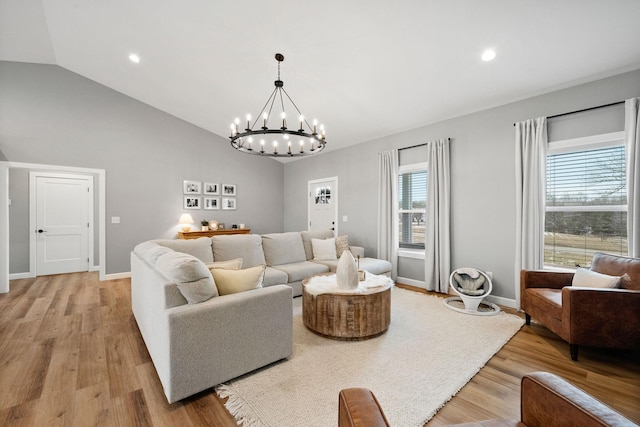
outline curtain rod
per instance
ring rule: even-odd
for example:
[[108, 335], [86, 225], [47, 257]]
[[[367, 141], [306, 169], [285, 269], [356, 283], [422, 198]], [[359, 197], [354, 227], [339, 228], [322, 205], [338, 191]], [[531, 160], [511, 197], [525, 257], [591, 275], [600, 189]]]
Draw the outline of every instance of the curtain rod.
[[[407, 147], [399, 148], [398, 151], [400, 151], [413, 148], [424, 146], [428, 144], [429, 142], [425, 143], [424, 143], [411, 146]], [[451, 141], [451, 138], [445, 138], [449, 141]]]
[[[617, 102], [611, 103], [603, 105], [591, 107], [574, 111], [548, 116], [547, 119], [551, 119], [567, 115], [579, 113], [597, 109], [604, 108], [616, 105], [625, 103], [625, 101], [619, 101]], [[514, 123], [514, 127], [516, 124], [518, 123]]]

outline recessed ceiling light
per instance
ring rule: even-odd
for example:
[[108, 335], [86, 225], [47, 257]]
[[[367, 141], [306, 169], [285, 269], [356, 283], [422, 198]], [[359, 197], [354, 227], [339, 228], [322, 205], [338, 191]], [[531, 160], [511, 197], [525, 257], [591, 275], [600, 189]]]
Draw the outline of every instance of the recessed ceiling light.
[[135, 63], [139, 63], [140, 62], [140, 58], [138, 54], [133, 53], [129, 55], [129, 59], [133, 62]]
[[481, 59], [486, 62], [493, 60], [496, 56], [496, 52], [492, 49], [486, 49], [482, 54]]

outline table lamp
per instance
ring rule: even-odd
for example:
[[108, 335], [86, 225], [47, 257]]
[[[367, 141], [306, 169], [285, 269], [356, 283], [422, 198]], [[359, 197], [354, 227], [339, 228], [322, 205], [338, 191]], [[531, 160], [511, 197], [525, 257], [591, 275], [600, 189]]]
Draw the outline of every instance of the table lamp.
[[182, 214], [179, 220], [179, 223], [182, 227], [182, 232], [186, 232], [190, 231], [191, 227], [192, 226], [189, 225], [194, 223], [192, 216], [188, 213], [183, 213], [185, 214]]

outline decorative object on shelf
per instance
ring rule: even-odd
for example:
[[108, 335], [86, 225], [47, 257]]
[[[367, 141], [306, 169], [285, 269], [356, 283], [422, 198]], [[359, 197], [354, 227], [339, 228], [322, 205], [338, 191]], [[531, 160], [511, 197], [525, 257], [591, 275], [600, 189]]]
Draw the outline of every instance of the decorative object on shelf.
[[210, 221], [209, 222], [209, 229], [212, 230], [218, 230], [219, 226], [219, 225], [218, 221], [212, 220]]
[[201, 231], [205, 231], [209, 230], [209, 222], [206, 220], [202, 220], [201, 223]]
[[[284, 61], [284, 56], [278, 52], [275, 57], [278, 63], [278, 79], [274, 82], [275, 88], [255, 120], [251, 123], [251, 115], [246, 116], [246, 128], [240, 133], [240, 119], [236, 118], [232, 125], [230, 138], [232, 147], [241, 152], [272, 157], [294, 157], [314, 155], [322, 151], [326, 145], [324, 125], [318, 125], [317, 120], [313, 120], [313, 125], [310, 124], [284, 88], [284, 83], [280, 78], [280, 63]], [[273, 128], [268, 128], [269, 121], [272, 116], [272, 110], [276, 99], [280, 99], [281, 115], [273, 120], [277, 125]], [[285, 105], [286, 98], [293, 108], [289, 107], [289, 113], [292, 114], [294, 108], [297, 115], [287, 116]], [[299, 123], [298, 129], [289, 129], [287, 125], [287, 118], [297, 124]], [[257, 126], [260, 120], [263, 126]], [[280, 143], [281, 150], [277, 151]]]
[[209, 183], [205, 182], [204, 185], [204, 189], [203, 194], [206, 195], [219, 195], [219, 184], [217, 183]]
[[237, 188], [235, 184], [222, 184], [222, 196], [230, 197], [234, 197], [237, 196]]
[[186, 194], [201, 194], [201, 183], [200, 181], [196, 181], [184, 180], [183, 183], [183, 193]]
[[225, 210], [236, 210], [236, 199], [234, 198], [222, 198], [222, 209]]
[[200, 197], [188, 196], [184, 196], [183, 208], [186, 209], [201, 209], [201, 199]]
[[342, 289], [354, 289], [358, 287], [358, 274], [355, 260], [352, 254], [349, 250], [345, 250], [339, 259], [336, 271], [336, 276], [337, 286]]
[[252, 229], [229, 229], [227, 230], [217, 230], [195, 231], [184, 232], [182, 231], [178, 231], [177, 236], [178, 239], [195, 239], [203, 237], [211, 237], [221, 235], [246, 234], [250, 234]]
[[191, 228], [191, 224], [195, 223], [194, 222], [192, 216], [188, 213], [184, 213], [180, 216], [179, 220], [179, 223], [183, 232], [189, 232]]
[[220, 198], [218, 197], [205, 197], [203, 198], [204, 208], [206, 210], [216, 210], [220, 209], [219, 204]]

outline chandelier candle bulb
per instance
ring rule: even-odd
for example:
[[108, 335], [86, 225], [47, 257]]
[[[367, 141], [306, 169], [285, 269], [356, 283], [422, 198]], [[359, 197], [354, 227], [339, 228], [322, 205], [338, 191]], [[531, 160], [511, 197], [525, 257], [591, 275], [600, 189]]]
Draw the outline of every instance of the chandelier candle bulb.
[[267, 122], [268, 114], [265, 112], [263, 115], [263, 129], [267, 129]]
[[247, 123], [246, 130], [248, 131], [252, 130], [251, 129], [250, 125], [251, 115], [247, 114], [246, 119], [247, 119]]

